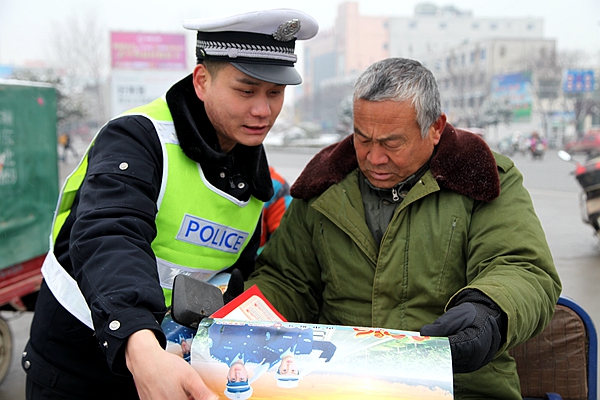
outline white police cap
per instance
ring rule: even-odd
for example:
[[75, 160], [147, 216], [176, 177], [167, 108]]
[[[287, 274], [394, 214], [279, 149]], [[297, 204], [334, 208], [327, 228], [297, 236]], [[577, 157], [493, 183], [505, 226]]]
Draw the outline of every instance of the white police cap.
[[275, 375], [275, 379], [277, 380], [277, 386], [283, 388], [293, 388], [298, 387], [298, 382], [301, 377], [300, 375], [282, 375], [278, 370]]
[[296, 40], [305, 40], [314, 37], [318, 31], [318, 23], [307, 14], [301, 11], [290, 9], [271, 9], [217, 18], [186, 20], [183, 23], [184, 28], [198, 31], [197, 38], [196, 54], [199, 61], [204, 59], [227, 61], [243, 72], [255, 78], [272, 83], [288, 85], [296, 85], [301, 83], [302, 79], [294, 67], [297, 57], [294, 52]]
[[242, 387], [237, 387], [231, 386], [228, 382], [226, 389], [223, 391], [227, 398], [231, 399], [235, 399], [244, 400], [249, 399], [253, 393], [253, 389], [247, 384]]

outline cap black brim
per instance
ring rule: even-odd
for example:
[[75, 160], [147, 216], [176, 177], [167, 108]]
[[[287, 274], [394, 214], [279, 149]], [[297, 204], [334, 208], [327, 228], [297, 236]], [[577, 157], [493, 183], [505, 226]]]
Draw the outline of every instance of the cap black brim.
[[242, 72], [257, 79], [268, 82], [281, 85], [298, 85], [302, 83], [302, 79], [300, 75], [293, 66], [270, 65], [247, 63], [243, 63], [231, 62], [232, 65]]

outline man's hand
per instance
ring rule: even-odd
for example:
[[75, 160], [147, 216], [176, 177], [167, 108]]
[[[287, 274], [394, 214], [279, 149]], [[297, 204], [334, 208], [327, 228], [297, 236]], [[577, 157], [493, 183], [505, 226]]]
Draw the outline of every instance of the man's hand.
[[240, 270], [236, 268], [234, 268], [231, 273], [227, 288], [223, 295], [224, 304], [228, 303], [236, 297], [242, 294], [244, 290], [244, 281], [243, 276]]
[[209, 390], [196, 371], [184, 359], [162, 349], [153, 332], [149, 330], [142, 330], [130, 335], [125, 352], [127, 366], [134, 378], [137, 390], [141, 400], [167, 399], [174, 400], [217, 400], [218, 396]]
[[432, 323], [422, 327], [420, 334], [426, 336], [437, 336], [448, 337], [451, 349], [453, 369], [455, 373], [464, 373], [476, 371], [491, 361], [505, 339], [505, 317], [499, 307], [489, 298], [481, 292], [476, 290], [466, 290], [458, 295], [454, 306]]

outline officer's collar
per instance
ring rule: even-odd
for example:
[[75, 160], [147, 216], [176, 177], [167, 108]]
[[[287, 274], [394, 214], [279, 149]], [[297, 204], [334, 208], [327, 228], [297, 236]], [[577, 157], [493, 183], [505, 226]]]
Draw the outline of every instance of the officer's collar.
[[173, 120], [181, 148], [185, 155], [201, 165], [218, 166], [226, 167], [234, 163], [242, 166], [241, 171], [247, 181], [253, 185], [252, 195], [262, 201], [267, 202], [273, 195], [273, 189], [267, 162], [266, 154], [262, 145], [256, 146], [246, 146], [238, 143], [229, 154], [222, 151], [215, 130], [206, 113], [203, 102], [198, 98], [194, 89], [192, 76], [191, 74], [175, 84], [166, 94], [166, 98]]

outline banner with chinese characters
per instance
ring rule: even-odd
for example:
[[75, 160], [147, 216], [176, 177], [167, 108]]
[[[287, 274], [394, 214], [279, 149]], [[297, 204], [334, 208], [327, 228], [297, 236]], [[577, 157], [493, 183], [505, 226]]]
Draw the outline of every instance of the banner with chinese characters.
[[110, 32], [111, 54], [111, 65], [113, 69], [159, 70], [163, 69], [170, 70], [179, 70], [187, 68], [186, 61], [186, 42], [185, 35], [181, 34], [152, 33], [147, 32]]

